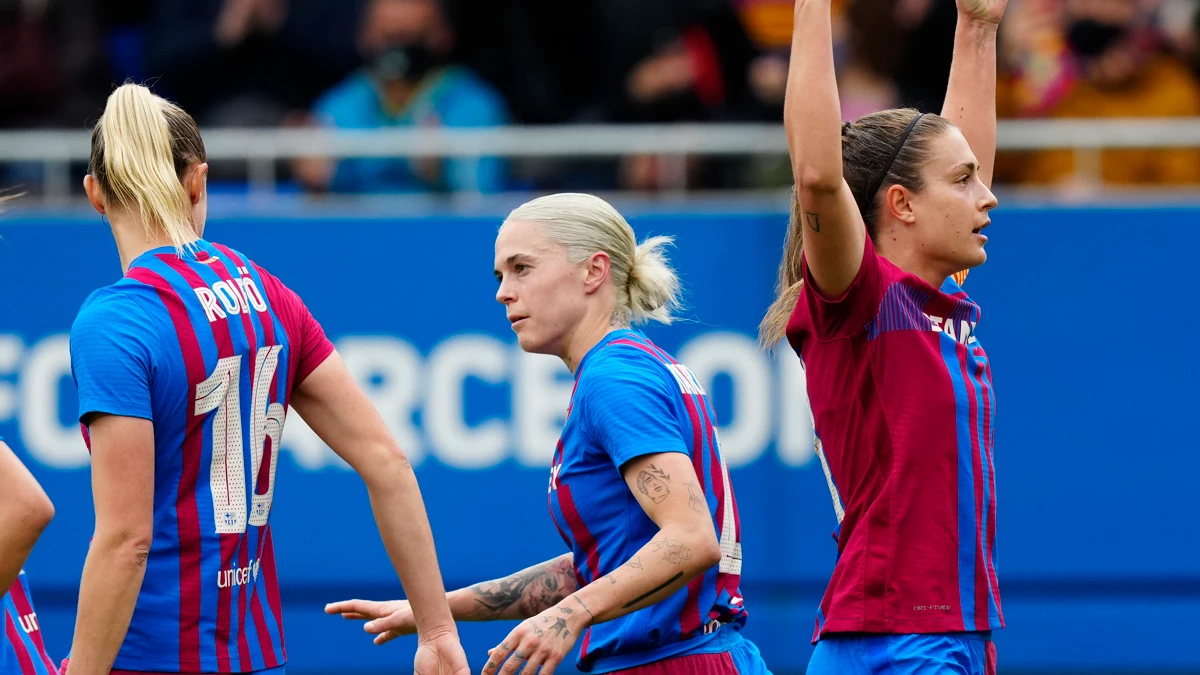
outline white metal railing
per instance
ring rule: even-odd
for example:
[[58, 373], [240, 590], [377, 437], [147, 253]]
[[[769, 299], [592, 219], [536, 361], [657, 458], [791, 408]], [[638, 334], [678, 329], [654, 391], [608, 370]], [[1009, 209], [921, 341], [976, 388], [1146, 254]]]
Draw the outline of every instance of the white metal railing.
[[[313, 129], [211, 129], [203, 132], [209, 159], [246, 161], [252, 191], [274, 192], [277, 161], [311, 156], [344, 157], [467, 157], [490, 156], [523, 157], [613, 157], [634, 154], [657, 155], [678, 162], [687, 155], [762, 156], [787, 154], [787, 145], [781, 124], [677, 124], [669, 125], [597, 125], [493, 128], [483, 129], [430, 129], [329, 130]], [[1079, 155], [1077, 169], [1095, 179], [1099, 169], [1098, 152], [1107, 148], [1200, 147], [1200, 118], [1141, 118], [1137, 119], [1105, 119], [1004, 120], [999, 123], [998, 148], [1002, 150], [1070, 149]], [[88, 131], [0, 131], [0, 162], [36, 162], [44, 165], [47, 198], [60, 199], [70, 193], [70, 162], [86, 162], [89, 151]]]

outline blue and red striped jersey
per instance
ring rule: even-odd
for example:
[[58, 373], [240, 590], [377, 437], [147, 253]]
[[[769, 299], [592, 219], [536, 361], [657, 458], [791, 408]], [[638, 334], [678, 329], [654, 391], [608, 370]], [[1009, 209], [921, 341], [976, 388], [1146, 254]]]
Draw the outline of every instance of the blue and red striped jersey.
[[3, 621], [4, 640], [0, 640], [0, 673], [7, 675], [58, 675], [58, 670], [46, 651], [38, 618], [35, 610], [24, 570], [22, 570], [17, 580], [3, 597], [1, 617]]
[[170, 247], [151, 250], [134, 260], [121, 280], [92, 294], [82, 306], [70, 334], [72, 369], [79, 396], [79, 417], [85, 425], [94, 413], [138, 417], [155, 423], [154, 535], [145, 575], [129, 630], [113, 668], [120, 670], [191, 673], [251, 672], [275, 667], [286, 662], [281, 609], [269, 522], [280, 440], [291, 393], [334, 350], [320, 326], [296, 294], [240, 253], [202, 239], [181, 256]]
[[666, 658], [729, 649], [716, 637], [719, 631], [739, 631], [748, 617], [740, 590], [741, 558], [740, 524], [735, 498], [716, 432], [716, 418], [708, 396], [691, 372], [637, 331], [619, 330], [608, 333], [580, 362], [568, 414], [553, 461], [549, 493], [551, 516], [573, 555], [576, 576], [581, 588], [624, 565], [660, 531], [646, 514], [622, 477], [621, 467], [636, 457], [674, 451], [690, 456], [720, 538], [722, 561], [665, 600], [620, 618], [593, 626], [581, 639], [579, 669], [599, 673], [638, 666]]
[[805, 284], [787, 330], [790, 343], [803, 360], [817, 439], [815, 445], [829, 485], [837, 521], [838, 559], [817, 616], [813, 641], [830, 632], [927, 633], [992, 630], [1003, 627], [996, 559], [996, 485], [994, 465], [996, 398], [992, 383], [990, 361], [976, 335], [981, 311], [952, 277], [936, 288], [879, 256], [868, 236], [860, 269], [850, 287], [838, 298], [823, 297], [805, 266]]

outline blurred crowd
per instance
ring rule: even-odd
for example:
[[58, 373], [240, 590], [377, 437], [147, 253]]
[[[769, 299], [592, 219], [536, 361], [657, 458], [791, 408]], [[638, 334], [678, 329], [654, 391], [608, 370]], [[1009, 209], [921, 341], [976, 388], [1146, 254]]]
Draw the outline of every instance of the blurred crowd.
[[[83, 128], [96, 120], [113, 85], [127, 79], [145, 82], [192, 113], [203, 128], [303, 126], [350, 128], [417, 127], [490, 127], [518, 124], [780, 121], [791, 37], [792, 0], [0, 0], [0, 128]], [[1000, 36], [999, 115], [1003, 117], [1200, 117], [1200, 0], [1012, 0]], [[613, 161], [510, 161], [499, 158], [298, 160], [279, 167], [292, 184], [308, 192], [381, 193], [491, 192], [530, 189], [662, 189], [681, 170], [692, 187], [770, 187], [790, 181], [786, 161], [690, 158], [684, 166], [662, 167], [655, 157], [632, 156]], [[938, 111], [948, 78], [956, 17], [955, 0], [835, 0], [835, 50], [845, 119], [900, 104]], [[1200, 184], [1200, 150], [1106, 150], [1089, 172], [1109, 184]], [[1061, 184], [1079, 180], [1075, 155], [1067, 150], [1001, 154], [996, 180], [1012, 184]], [[19, 181], [36, 191], [38, 172], [10, 166], [0, 180]], [[237, 185], [241, 168], [214, 166], [214, 177]]]

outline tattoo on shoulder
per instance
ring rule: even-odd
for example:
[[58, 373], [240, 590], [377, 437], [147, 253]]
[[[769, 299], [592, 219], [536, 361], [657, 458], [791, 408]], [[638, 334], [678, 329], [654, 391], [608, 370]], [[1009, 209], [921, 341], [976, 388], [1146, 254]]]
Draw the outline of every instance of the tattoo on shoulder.
[[680, 541], [671, 539], [659, 539], [652, 541], [656, 546], [656, 550], [663, 552], [663, 560], [678, 566], [693, 556], [691, 550]]
[[689, 494], [689, 507], [698, 513], [705, 513], [707, 504], [704, 494], [697, 483], [693, 481], [684, 484]]
[[819, 214], [812, 212], [805, 212], [805, 221], [813, 231], [819, 233], [820, 231], [820, 223]]
[[652, 464], [638, 474], [637, 485], [640, 492], [656, 504], [661, 503], [670, 493], [669, 485], [670, 476]]

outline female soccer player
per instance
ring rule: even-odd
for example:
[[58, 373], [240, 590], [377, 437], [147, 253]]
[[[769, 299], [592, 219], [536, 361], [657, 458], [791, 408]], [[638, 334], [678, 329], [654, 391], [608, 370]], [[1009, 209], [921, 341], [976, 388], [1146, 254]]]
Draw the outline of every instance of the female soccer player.
[[[533, 200], [510, 213], [496, 239], [495, 273], [500, 283], [498, 294], [523, 351], [559, 356], [575, 376], [575, 389], [552, 464], [549, 501], [552, 519], [571, 552], [504, 578], [456, 591], [448, 596], [457, 620], [527, 619], [490, 653], [483, 674], [550, 675], [581, 637], [579, 668], [592, 673], [691, 673], [756, 675], [767, 671], [754, 645], [739, 635], [747, 616], [740, 590], [741, 548], [737, 507], [715, 431], [716, 419], [708, 397], [689, 370], [629, 326], [651, 320], [669, 323], [680, 286], [662, 251], [670, 239], [656, 236], [638, 245], [631, 227], [611, 205], [591, 195], [561, 194]], [[354, 600], [330, 605], [327, 612], [372, 619], [366, 626], [379, 644], [413, 629], [411, 607], [404, 601], [380, 603]]]
[[47, 654], [26, 578], [22, 568], [37, 539], [54, 515], [54, 507], [36, 480], [6, 444], [0, 438], [0, 588], [8, 590], [0, 604], [0, 673], [18, 675], [58, 675], [52, 659]]
[[415, 665], [416, 673], [466, 675], [469, 670], [446, 603], [431, 534], [415, 477], [404, 455], [298, 295], [240, 253], [202, 239], [207, 205], [205, 148], [192, 117], [139, 85], [117, 87], [93, 131], [90, 169], [84, 187], [94, 208], [109, 219], [125, 275], [121, 280], [92, 294], [82, 306], [71, 333], [72, 367], [79, 395], [79, 413], [91, 451], [96, 526], [83, 572], [72, 655], [64, 671], [74, 675], [98, 675], [110, 669], [167, 673], [282, 672], [285, 661], [280, 602], [269, 523], [280, 439], [289, 405], [364, 478], [384, 543], [415, 608], [420, 642]]
[[983, 230], [997, 201], [989, 189], [995, 148], [995, 39], [1006, 0], [958, 0], [959, 19], [950, 85], [943, 116], [891, 109], [842, 125], [834, 75], [829, 0], [797, 0], [785, 120], [798, 194], [780, 273], [779, 296], [762, 323], [763, 342], [773, 345], [785, 335], [804, 362], [820, 454], [838, 518], [838, 559], [817, 616], [809, 674], [843, 673], [994, 672], [995, 654], [989, 631], [1003, 627], [995, 563], [995, 486], [992, 449], [995, 406], [989, 362], [975, 335], [980, 311], [950, 275], [985, 262]]

